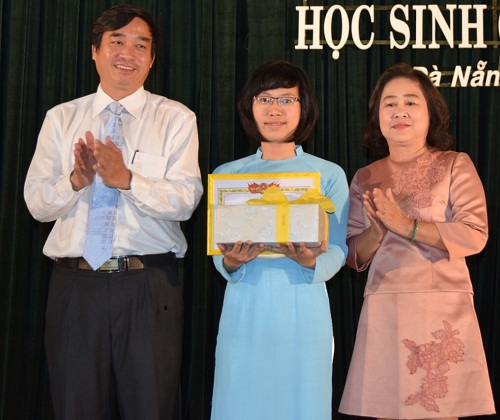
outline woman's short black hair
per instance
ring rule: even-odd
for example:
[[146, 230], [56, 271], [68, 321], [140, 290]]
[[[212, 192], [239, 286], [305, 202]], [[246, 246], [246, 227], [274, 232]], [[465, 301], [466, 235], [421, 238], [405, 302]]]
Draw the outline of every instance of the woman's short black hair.
[[159, 30], [151, 15], [141, 8], [140, 7], [128, 4], [114, 6], [104, 12], [95, 22], [92, 28], [91, 37], [91, 45], [98, 50], [100, 49], [103, 33], [110, 31], [114, 31], [128, 25], [135, 17], [142, 19], [149, 27], [152, 39], [151, 53], [152, 57], [155, 57], [158, 46], [159, 38]]
[[301, 110], [300, 120], [296, 129], [291, 135], [288, 141], [300, 144], [309, 138], [316, 122], [319, 114], [318, 106], [312, 90], [311, 84], [305, 71], [287, 61], [281, 60], [267, 62], [257, 68], [251, 75], [246, 82], [240, 94], [237, 105], [242, 125], [246, 133], [249, 138], [258, 142], [267, 142], [260, 132], [255, 121], [253, 113], [253, 100], [254, 96], [258, 96], [264, 91], [281, 88], [290, 88], [297, 87], [299, 94]]
[[387, 141], [381, 132], [379, 120], [379, 110], [382, 94], [385, 87], [391, 80], [398, 78], [405, 78], [414, 81], [418, 83], [426, 100], [429, 116], [429, 128], [426, 140], [426, 145], [430, 148], [440, 150], [450, 150], [453, 144], [453, 139], [449, 131], [450, 114], [446, 102], [430, 78], [424, 73], [404, 63], [400, 63], [390, 67], [382, 73], [377, 82], [369, 102], [368, 121], [363, 140], [365, 146], [378, 152], [381, 156], [385, 156], [389, 155], [389, 151]]

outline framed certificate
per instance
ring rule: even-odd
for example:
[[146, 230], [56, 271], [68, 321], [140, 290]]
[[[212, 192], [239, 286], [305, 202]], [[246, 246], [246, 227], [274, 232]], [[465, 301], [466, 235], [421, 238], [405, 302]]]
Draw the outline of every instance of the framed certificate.
[[[261, 197], [263, 192], [271, 186], [277, 186], [286, 195], [289, 200], [297, 199], [305, 193], [307, 189], [314, 188], [320, 190], [320, 172], [294, 172], [290, 173], [267, 173], [245, 174], [208, 174], [208, 181], [207, 250], [207, 255], [221, 255], [215, 240], [216, 214], [214, 210], [217, 206], [245, 205], [248, 200]], [[243, 219], [241, 223], [246, 223]]]

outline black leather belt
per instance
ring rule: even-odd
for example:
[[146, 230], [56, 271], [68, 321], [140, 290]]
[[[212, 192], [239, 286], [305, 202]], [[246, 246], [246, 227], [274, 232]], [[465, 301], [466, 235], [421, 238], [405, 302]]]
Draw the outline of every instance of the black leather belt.
[[142, 255], [126, 256], [112, 257], [108, 260], [96, 270], [93, 269], [83, 257], [68, 257], [58, 258], [55, 260], [55, 264], [74, 269], [94, 271], [108, 273], [121, 272], [125, 271], [143, 269], [146, 267], [157, 267], [176, 263], [177, 259], [174, 252], [167, 253], [161, 254]]

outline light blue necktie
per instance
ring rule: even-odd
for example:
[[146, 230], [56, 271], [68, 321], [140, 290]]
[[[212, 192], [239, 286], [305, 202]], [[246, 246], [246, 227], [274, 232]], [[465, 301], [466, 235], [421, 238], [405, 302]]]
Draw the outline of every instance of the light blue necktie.
[[[96, 174], [95, 179], [95, 186], [87, 223], [87, 230], [83, 256], [95, 271], [112, 256], [112, 250], [114, 230], [116, 222], [117, 209], [116, 206], [118, 199], [119, 191], [115, 188], [110, 188], [103, 184], [101, 177]], [[121, 149], [123, 143], [121, 114], [124, 108], [119, 102], [113, 102], [107, 107], [112, 114], [105, 127], [105, 137], [109, 135], [113, 142]]]

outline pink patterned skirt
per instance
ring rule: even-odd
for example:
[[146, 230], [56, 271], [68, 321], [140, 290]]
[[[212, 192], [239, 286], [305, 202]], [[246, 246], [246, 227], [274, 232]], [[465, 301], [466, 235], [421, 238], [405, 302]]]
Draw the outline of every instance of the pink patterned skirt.
[[361, 312], [353, 355], [339, 411], [346, 414], [393, 419], [411, 419], [457, 417], [494, 414], [495, 408], [482, 341], [471, 294], [462, 292], [372, 294], [366, 296]]

